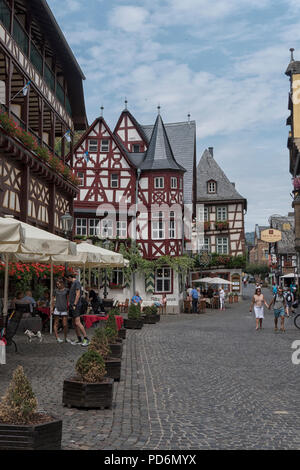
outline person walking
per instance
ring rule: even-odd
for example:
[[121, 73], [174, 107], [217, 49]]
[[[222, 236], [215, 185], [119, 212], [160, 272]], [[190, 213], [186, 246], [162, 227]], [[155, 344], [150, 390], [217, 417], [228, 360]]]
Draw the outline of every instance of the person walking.
[[[74, 272], [68, 275], [67, 278], [71, 284], [69, 292], [69, 314], [73, 321], [74, 326], [77, 336], [78, 340], [73, 344], [81, 344], [81, 346], [85, 347], [89, 345], [89, 340], [87, 336], [86, 331], [83, 325], [82, 325], [80, 317], [81, 313], [81, 303], [82, 291], [80, 282], [76, 278], [77, 273]], [[81, 335], [83, 335], [83, 341]]]
[[252, 301], [250, 308], [250, 312], [252, 312], [252, 309], [254, 305], [254, 310], [256, 321], [256, 332], [260, 329], [262, 329], [262, 325], [264, 317], [264, 305], [268, 308], [270, 307], [269, 306], [266, 301], [263, 294], [262, 295], [261, 288], [257, 287], [253, 296]]
[[293, 307], [292, 306], [294, 302], [294, 296], [292, 292], [292, 291], [287, 289], [284, 294], [285, 299], [286, 303], [287, 316], [289, 317], [291, 311], [293, 311]]
[[58, 334], [58, 330], [59, 320], [62, 320], [62, 323], [64, 335], [64, 343], [71, 343], [71, 340], [67, 338], [68, 330], [68, 295], [69, 291], [66, 287], [62, 279], [57, 281], [56, 287], [52, 301], [51, 306], [51, 313], [53, 313], [54, 320], [54, 324], [53, 328], [56, 339], [58, 343], [63, 343], [63, 340], [59, 338]]
[[225, 310], [225, 292], [223, 288], [221, 287], [219, 290], [219, 294], [220, 308], [221, 312], [223, 310]]
[[273, 304], [274, 314], [275, 332], [279, 331], [278, 330], [278, 320], [280, 317], [281, 325], [280, 329], [283, 333], [285, 330], [284, 325], [285, 315], [286, 311], [287, 313], [287, 306], [282, 287], [278, 287], [278, 291], [277, 291], [269, 305], [269, 310]]
[[192, 300], [192, 307], [193, 313], [198, 313], [198, 304], [199, 294], [196, 288], [194, 287], [192, 290], [191, 294]]

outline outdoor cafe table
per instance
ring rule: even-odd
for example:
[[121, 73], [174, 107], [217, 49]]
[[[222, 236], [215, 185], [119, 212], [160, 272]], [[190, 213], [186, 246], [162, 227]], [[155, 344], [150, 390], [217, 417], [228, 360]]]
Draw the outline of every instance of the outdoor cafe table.
[[[93, 324], [100, 321], [104, 321], [108, 320], [109, 316], [91, 315], [82, 315], [83, 321], [84, 319], [85, 326], [87, 329], [91, 328]], [[117, 316], [118, 315], [115, 316], [117, 329], [120, 330], [123, 324], [123, 317], [121, 316]]]

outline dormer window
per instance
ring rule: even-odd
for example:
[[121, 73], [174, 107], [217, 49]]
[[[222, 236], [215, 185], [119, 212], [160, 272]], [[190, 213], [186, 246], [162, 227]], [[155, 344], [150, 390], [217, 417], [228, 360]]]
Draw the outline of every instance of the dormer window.
[[207, 192], [210, 194], [215, 194], [217, 191], [217, 183], [214, 181], [212, 180], [207, 182]]
[[133, 144], [132, 148], [132, 152], [135, 153], [140, 153], [140, 145], [138, 144]]
[[164, 177], [157, 177], [155, 178], [154, 179], [154, 188], [157, 189], [163, 189], [164, 187]]

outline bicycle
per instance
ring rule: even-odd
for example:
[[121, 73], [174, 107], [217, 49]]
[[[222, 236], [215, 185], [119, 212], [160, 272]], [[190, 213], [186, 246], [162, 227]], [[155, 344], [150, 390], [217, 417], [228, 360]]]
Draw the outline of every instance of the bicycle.
[[[295, 327], [299, 329], [300, 329], [300, 313], [295, 311], [291, 310], [287, 318], [287, 322], [293, 322]], [[298, 307], [298, 303], [295, 305], [294, 303], [293, 308], [297, 308]]]

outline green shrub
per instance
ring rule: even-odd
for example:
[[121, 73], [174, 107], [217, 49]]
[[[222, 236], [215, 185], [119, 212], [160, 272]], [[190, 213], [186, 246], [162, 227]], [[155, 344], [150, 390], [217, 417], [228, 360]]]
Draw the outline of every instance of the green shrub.
[[106, 326], [105, 331], [105, 333], [107, 337], [109, 343], [115, 343], [118, 335], [117, 331], [118, 330], [110, 327], [111, 326]]
[[84, 353], [79, 359], [76, 364], [75, 368], [80, 377], [84, 382], [93, 383], [101, 382], [106, 374], [105, 363], [103, 357], [99, 353], [94, 350], [90, 349]]
[[90, 342], [90, 344], [88, 348], [90, 350], [94, 350], [100, 354], [103, 358], [107, 358], [111, 352], [109, 346], [108, 338], [107, 336], [104, 328], [97, 328], [94, 330], [94, 334]]
[[140, 304], [136, 305], [135, 304], [131, 304], [129, 307], [128, 314], [128, 319], [140, 319], [141, 317], [141, 309]]
[[12, 381], [7, 391], [0, 404], [0, 422], [18, 425], [23, 425], [30, 424], [36, 413], [38, 404], [34, 394], [30, 383], [25, 374], [22, 366], [19, 366], [15, 371], [13, 375]]

